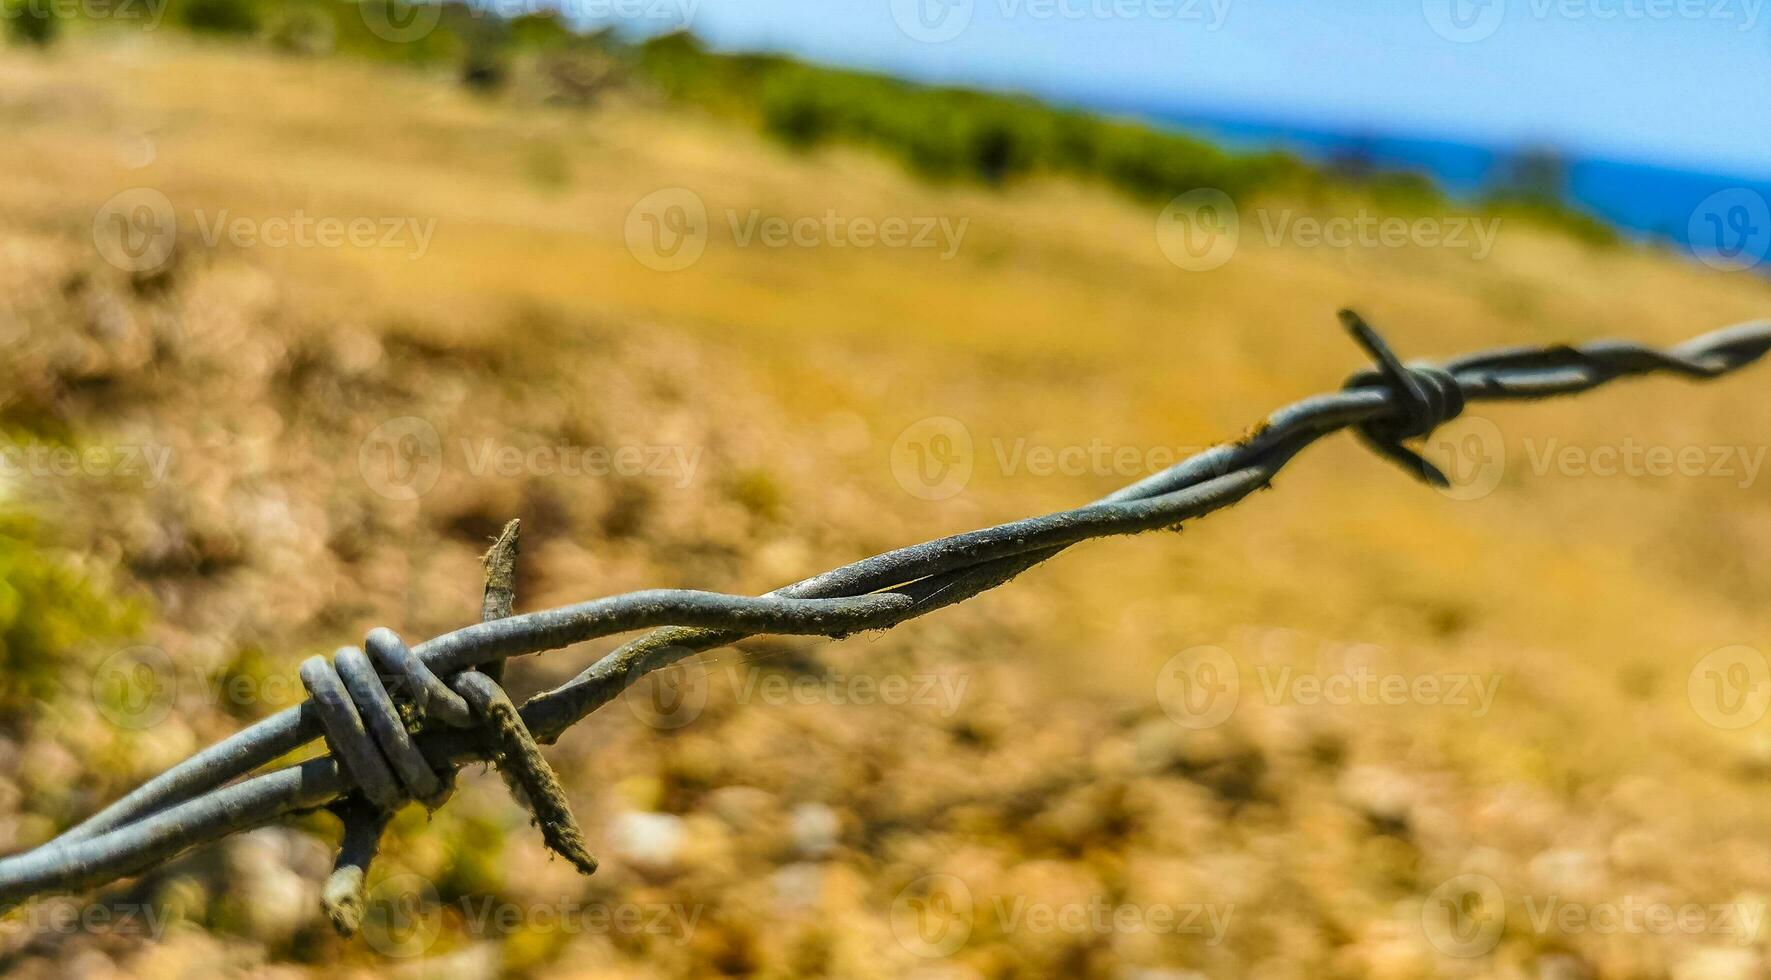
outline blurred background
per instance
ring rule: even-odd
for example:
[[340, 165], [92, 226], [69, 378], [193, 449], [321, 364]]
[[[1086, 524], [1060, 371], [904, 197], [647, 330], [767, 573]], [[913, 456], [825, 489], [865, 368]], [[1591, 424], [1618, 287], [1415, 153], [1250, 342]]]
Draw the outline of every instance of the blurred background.
[[[0, 0], [0, 762], [0, 851], [32, 848], [194, 751], [302, 698], [295, 665], [387, 625], [415, 642], [478, 618], [482, 553], [507, 519], [523, 521], [519, 611], [656, 586], [758, 593], [882, 550], [1086, 502], [1225, 439], [1365, 366], [1332, 315], [1356, 307], [1408, 358], [1613, 337], [1667, 345], [1768, 310], [1770, 27], [1757, 0], [822, 0], [584, 0], [407, 6], [382, 0]], [[603, 868], [587, 879], [550, 854], [496, 774], [471, 770], [443, 809], [402, 811], [374, 868], [362, 935], [335, 937], [317, 902], [340, 828], [326, 813], [241, 835], [90, 895], [39, 901], [0, 917], [0, 968], [22, 976], [1096, 977], [1131, 980], [1255, 977], [1757, 978], [1768, 974], [1771, 499], [1761, 481], [1771, 414], [1755, 372], [1706, 384], [1650, 379], [1539, 405], [1478, 406], [1428, 441], [1453, 486], [1434, 491], [1340, 437], [1308, 450], [1266, 492], [1184, 530], [1083, 545], [996, 591], [880, 635], [748, 640], [647, 680], [548, 748]], [[618, 643], [613, 638], [511, 663], [516, 698], [562, 683]]]

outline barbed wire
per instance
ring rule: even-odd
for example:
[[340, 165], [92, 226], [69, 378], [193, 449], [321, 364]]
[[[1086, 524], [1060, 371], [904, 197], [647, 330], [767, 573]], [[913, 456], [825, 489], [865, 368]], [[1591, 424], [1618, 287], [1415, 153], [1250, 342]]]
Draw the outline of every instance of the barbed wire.
[[[193, 847], [303, 811], [329, 807], [345, 822], [344, 843], [322, 899], [335, 926], [348, 935], [361, 916], [363, 882], [390, 813], [414, 799], [433, 807], [446, 800], [457, 770], [472, 762], [492, 762], [531, 807], [549, 846], [587, 874], [595, 869], [563, 790], [538, 750], [648, 674], [704, 651], [762, 634], [838, 637], [891, 627], [988, 591], [1081, 541], [1169, 528], [1236, 503], [1265, 486], [1305, 446], [1351, 427], [1368, 446], [1425, 482], [1446, 486], [1446, 476], [1406, 444], [1426, 436], [1474, 402], [1534, 400], [1584, 392], [1624, 377], [1664, 373], [1704, 381], [1741, 369], [1771, 351], [1771, 320], [1736, 325], [1663, 350], [1624, 341], [1493, 350], [1438, 363], [1405, 365], [1356, 313], [1341, 311], [1342, 325], [1376, 362], [1335, 393], [1310, 397], [1274, 412], [1240, 441], [1213, 447], [1080, 508], [958, 534], [876, 555], [755, 597], [686, 590], [647, 590], [512, 616], [516, 526], [513, 521], [488, 554], [483, 621], [408, 647], [391, 630], [374, 629], [363, 645], [303, 663], [301, 675], [312, 697], [191, 756], [52, 841], [0, 861], [0, 902], [9, 905], [48, 893], [84, 889], [145, 871]], [[514, 707], [500, 685], [504, 660], [644, 628], [651, 631], [616, 648], [569, 681]], [[320, 737], [331, 753], [257, 775], [251, 774]]]

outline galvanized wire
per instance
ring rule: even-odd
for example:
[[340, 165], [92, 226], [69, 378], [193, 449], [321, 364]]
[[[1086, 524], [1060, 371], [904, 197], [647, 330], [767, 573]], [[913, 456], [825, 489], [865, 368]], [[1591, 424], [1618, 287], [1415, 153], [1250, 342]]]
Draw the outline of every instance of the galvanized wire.
[[[1706, 381], [1744, 367], [1771, 350], [1771, 320], [1744, 324], [1706, 334], [1665, 351], [1624, 341], [1495, 350], [1432, 364], [1402, 365], [1357, 315], [1342, 313], [1343, 324], [1378, 364], [1353, 376], [1343, 391], [1308, 398], [1276, 411], [1242, 440], [1206, 450], [1084, 507], [929, 541], [860, 560], [757, 597], [684, 590], [647, 590], [478, 623], [425, 641], [412, 650], [432, 673], [447, 678], [483, 665], [493, 677], [501, 660], [640, 629], [653, 630], [609, 653], [569, 682], [528, 700], [519, 718], [540, 742], [550, 742], [647, 674], [698, 653], [758, 634], [831, 636], [888, 628], [987, 591], [1084, 540], [1168, 528], [1232, 505], [1263, 486], [1304, 447], [1334, 432], [1354, 427], [1366, 443], [1428, 483], [1445, 477], [1404, 444], [1454, 417], [1467, 403], [1540, 399], [1588, 391], [1620, 378], [1659, 373]], [[91, 887], [152, 868], [190, 848], [297, 812], [338, 803], [345, 813], [376, 813], [332, 753], [258, 775], [251, 773], [324, 734], [311, 700], [266, 718], [182, 762], [46, 845], [0, 860], [0, 903], [14, 903], [47, 893]], [[489, 757], [488, 743], [475, 732], [424, 725], [412, 737], [427, 762], [442, 774]], [[371, 852], [358, 824], [349, 851]]]

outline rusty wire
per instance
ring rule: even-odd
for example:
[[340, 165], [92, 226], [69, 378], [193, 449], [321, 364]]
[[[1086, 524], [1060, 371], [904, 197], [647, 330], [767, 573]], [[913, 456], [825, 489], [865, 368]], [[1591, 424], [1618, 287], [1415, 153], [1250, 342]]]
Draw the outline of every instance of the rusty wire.
[[[1694, 380], [1713, 379], [1755, 362], [1771, 348], [1771, 320], [1737, 325], [1661, 350], [1625, 341], [1494, 350], [1434, 364], [1404, 365], [1357, 315], [1342, 311], [1342, 324], [1376, 362], [1336, 393], [1314, 396], [1280, 409], [1239, 442], [1215, 446], [1084, 507], [951, 536], [876, 555], [756, 597], [683, 590], [639, 591], [538, 612], [509, 616], [508, 576], [497, 593], [490, 573], [484, 621], [420, 643], [400, 665], [375, 664], [406, 730], [395, 732], [446, 785], [467, 762], [494, 761], [525, 790], [552, 845], [588, 872], [595, 862], [560, 834], [577, 835], [563, 796], [533, 744], [550, 742], [643, 676], [691, 655], [759, 634], [837, 636], [891, 627], [991, 589], [1083, 540], [1179, 527], [1182, 522], [1230, 506], [1262, 487], [1298, 452], [1326, 435], [1352, 427], [1369, 446], [1425, 482], [1444, 485], [1445, 476], [1408, 446], [1474, 402], [1532, 400], [1584, 392], [1624, 377], [1665, 373]], [[381, 787], [377, 806], [345, 753], [388, 752], [387, 743], [329, 728], [311, 698], [190, 757], [60, 836], [33, 850], [0, 860], [0, 904], [99, 885], [155, 867], [190, 848], [303, 811], [329, 806], [346, 821], [345, 842], [326, 899], [328, 912], [345, 932], [353, 925], [350, 909], [390, 811], [418, 794]], [[643, 628], [648, 632], [610, 652], [572, 680], [498, 716], [502, 660]], [[488, 714], [447, 725], [426, 717], [426, 706], [441, 715], [453, 692], [466, 692]], [[254, 776], [260, 768], [322, 736], [332, 753]], [[389, 651], [388, 631], [378, 629], [366, 646]], [[499, 737], [489, 738], [483, 724], [498, 718]]]

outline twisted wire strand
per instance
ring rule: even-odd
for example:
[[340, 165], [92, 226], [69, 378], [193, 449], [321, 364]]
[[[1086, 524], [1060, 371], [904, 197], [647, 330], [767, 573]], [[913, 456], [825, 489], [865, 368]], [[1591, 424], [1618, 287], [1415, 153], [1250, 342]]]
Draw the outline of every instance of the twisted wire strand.
[[[403, 723], [420, 727], [433, 703], [445, 723], [457, 728], [469, 727], [475, 714], [485, 719], [494, 763], [516, 793], [527, 786], [532, 810], [545, 828], [558, 824], [565, 829], [545, 831], [546, 843], [588, 874], [595, 870], [595, 859], [589, 856], [565, 799], [564, 789], [539, 753], [501, 686], [502, 660], [457, 675], [452, 688], [441, 681], [390, 629], [372, 629], [365, 643], [376, 663], [396, 666], [395, 680], [405, 681]], [[394, 809], [369, 805], [348, 797], [330, 806], [343, 825], [341, 844], [333, 870], [321, 892], [321, 905], [335, 931], [347, 938], [355, 935], [366, 909], [366, 878]], [[517, 555], [520, 549], [520, 520], [509, 520], [481, 561], [486, 566], [481, 621], [503, 618], [514, 612]], [[434, 809], [445, 792], [423, 802]]]
[[[647, 674], [694, 654], [759, 634], [839, 636], [893, 626], [995, 588], [1082, 540], [1167, 528], [1236, 503], [1269, 483], [1285, 464], [1316, 440], [1351, 426], [1372, 447], [1416, 477], [1432, 482], [1435, 469], [1402, 441], [1424, 436], [1472, 402], [1541, 399], [1587, 391], [1624, 377], [1664, 373], [1699, 381], [1719, 377], [1756, 361], [1771, 349], [1771, 320], [1720, 329], [1665, 350], [1623, 341], [1492, 350], [1432, 364], [1403, 365], [1362, 319], [1344, 312], [1343, 325], [1377, 362], [1376, 369], [1358, 372], [1339, 393], [1313, 396], [1276, 411], [1242, 441], [1213, 447], [1083, 507], [887, 551], [754, 598], [685, 590], [648, 590], [474, 624], [419, 644], [394, 672], [410, 681], [413, 705], [454, 705], [443, 676], [618, 633], [652, 629], [607, 654], [564, 685], [532, 697], [515, 714], [536, 740], [547, 743]], [[317, 699], [260, 721], [189, 758], [42, 847], [0, 860], [0, 902], [11, 903], [49, 892], [83, 888], [142, 871], [195, 845], [344, 798], [361, 798], [368, 789], [331, 754], [254, 776], [251, 772], [325, 733]], [[466, 729], [421, 730], [411, 742], [433, 772], [451, 772], [494, 751]]]
[[[432, 770], [417, 746], [379, 673], [387, 664], [372, 664], [361, 648], [347, 647], [339, 649], [330, 663], [324, 657], [311, 657], [299, 667], [299, 675], [321, 719], [327, 745], [337, 754], [369, 802], [382, 811], [393, 809], [410, 795], [433, 809], [445, 802], [445, 782]], [[396, 688], [412, 686], [396, 682]]]

